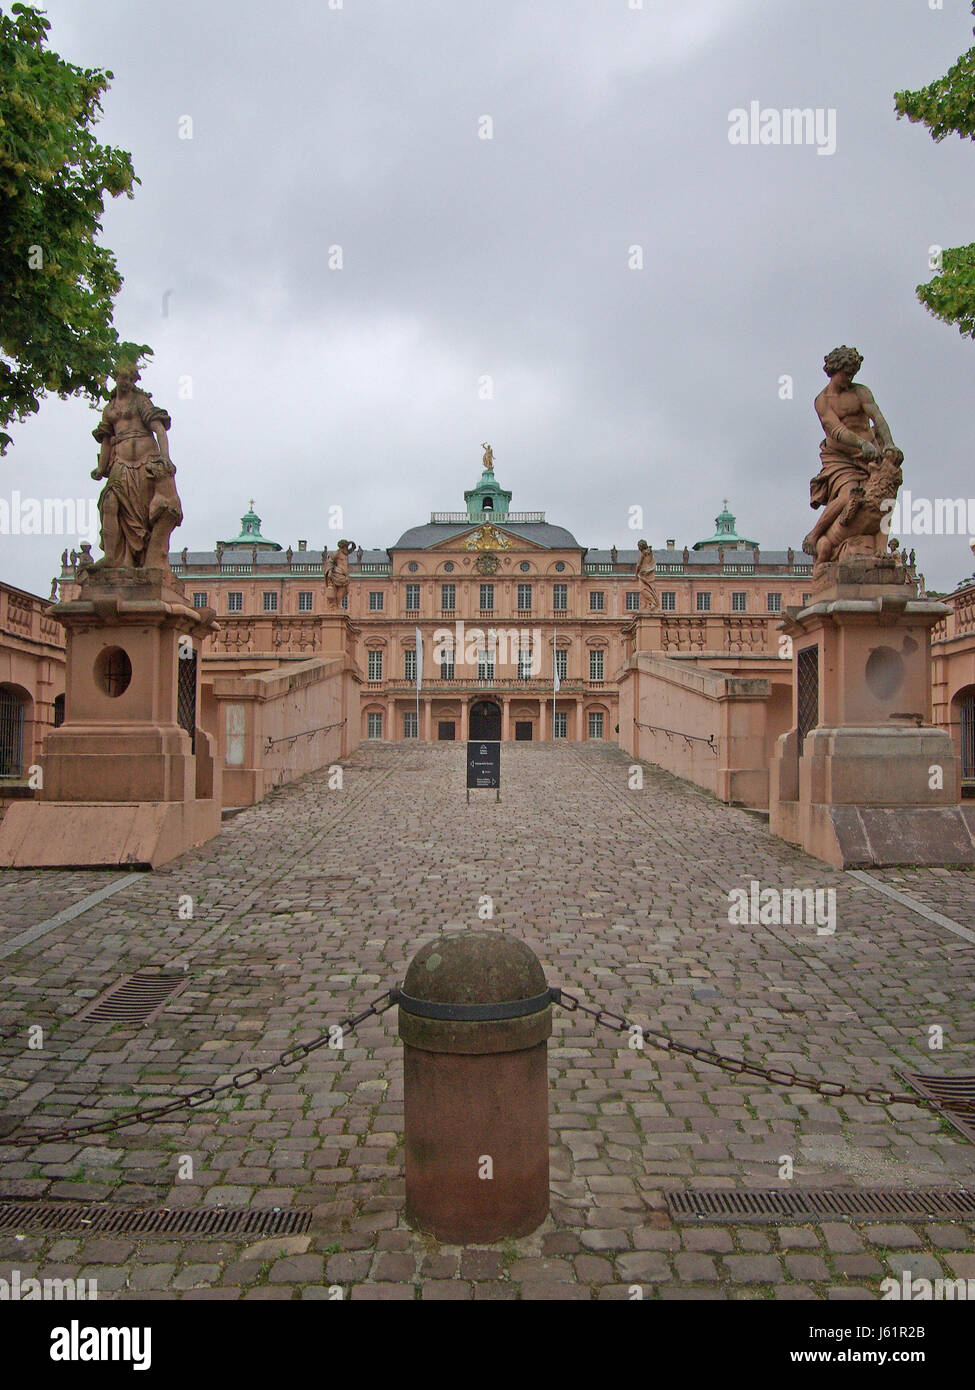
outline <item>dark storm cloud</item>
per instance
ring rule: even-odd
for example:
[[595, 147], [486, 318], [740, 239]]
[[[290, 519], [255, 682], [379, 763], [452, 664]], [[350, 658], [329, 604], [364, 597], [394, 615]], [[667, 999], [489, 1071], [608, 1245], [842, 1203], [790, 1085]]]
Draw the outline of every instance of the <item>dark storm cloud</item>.
[[[344, 532], [371, 546], [391, 543], [432, 508], [456, 508], [478, 475], [481, 440], [494, 443], [499, 478], [521, 508], [543, 508], [588, 546], [632, 545], [626, 509], [642, 503], [648, 540], [707, 536], [725, 495], [746, 533], [770, 548], [798, 544], [814, 518], [807, 501], [820, 435], [812, 407], [825, 351], [845, 340], [865, 352], [864, 372], [906, 453], [906, 481], [916, 495], [958, 496], [972, 491], [967, 403], [974, 347], [927, 316], [913, 298], [932, 244], [961, 245], [975, 236], [974, 150], [956, 138], [936, 147], [924, 131], [893, 118], [892, 91], [932, 80], [971, 42], [968, 3], [932, 12], [922, 0], [803, 4], [779, 0], [647, 0], [641, 12], [620, 0], [468, 5], [347, 0], [340, 11], [316, 3], [136, 5], [93, 0], [83, 8], [51, 0], [54, 47], [74, 61], [115, 70], [102, 137], [131, 149], [142, 183], [134, 201], [111, 206], [104, 231], [127, 279], [116, 320], [123, 335], [153, 342], [157, 356], [144, 382], [174, 415], [172, 443], [187, 520], [173, 541], [197, 549], [233, 533], [251, 495], [276, 540], [332, 543], [327, 506], [345, 507]], [[53, 402], [16, 434], [6, 476], [40, 495], [79, 495], [94, 457], [87, 407]], [[730, 109], [760, 105], [836, 109], [836, 153], [821, 157], [813, 147], [733, 147], [727, 138]], [[44, 592], [60, 543], [4, 539], [4, 578]], [[929, 584], [947, 587], [973, 568], [966, 538], [917, 541]], [[627, 269], [628, 247], [643, 247], [644, 270]], [[779, 400], [779, 377], [794, 377], [794, 400]], [[493, 119], [493, 140], [478, 140], [478, 119]], [[478, 397], [482, 375], [494, 378], [493, 400]], [[343, 270], [327, 267], [332, 245], [342, 246]], [[193, 139], [178, 139], [180, 117], [192, 118]]]

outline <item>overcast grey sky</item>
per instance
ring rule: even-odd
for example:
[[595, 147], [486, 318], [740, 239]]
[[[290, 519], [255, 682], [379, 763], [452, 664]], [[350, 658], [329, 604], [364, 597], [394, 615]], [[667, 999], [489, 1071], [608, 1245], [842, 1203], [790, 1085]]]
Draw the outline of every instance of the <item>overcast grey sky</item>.
[[[894, 118], [892, 92], [940, 77], [973, 39], [969, 0], [779, 0], [560, 0], [346, 0], [335, 10], [324, 0], [84, 0], [48, 0], [52, 45], [66, 60], [115, 72], [99, 138], [131, 150], [142, 187], [109, 207], [103, 232], [126, 280], [115, 314], [120, 334], [156, 348], [141, 384], [173, 415], [171, 447], [186, 518], [172, 544], [199, 550], [234, 535], [251, 496], [273, 540], [333, 546], [340, 535], [381, 548], [436, 509], [457, 509], [479, 476], [482, 440], [494, 445], [496, 474], [518, 509], [543, 509], [587, 546], [689, 544], [708, 535], [725, 496], [745, 534], [769, 548], [798, 547], [816, 517], [807, 504], [821, 433], [812, 406], [829, 348], [854, 343], [865, 354], [863, 373], [905, 454], [905, 483], [917, 497], [973, 495], [971, 390], [975, 345], [929, 316], [914, 298], [932, 246], [975, 241], [975, 147], [953, 136], [936, 146], [924, 128]], [[51, 399], [12, 435], [0, 496], [95, 497], [95, 413], [86, 402]], [[731, 145], [728, 112], [760, 106], [835, 109], [835, 153], [820, 155], [815, 145]], [[0, 536], [0, 578], [46, 595], [67, 538]], [[930, 587], [949, 588], [974, 568], [966, 536], [913, 540]], [[643, 530], [627, 529], [632, 505], [644, 507]], [[344, 508], [342, 529], [328, 530], [329, 506]], [[628, 268], [630, 247], [643, 247], [644, 269]], [[794, 399], [780, 400], [781, 376], [794, 377]], [[342, 246], [343, 268], [328, 269], [330, 246]]]

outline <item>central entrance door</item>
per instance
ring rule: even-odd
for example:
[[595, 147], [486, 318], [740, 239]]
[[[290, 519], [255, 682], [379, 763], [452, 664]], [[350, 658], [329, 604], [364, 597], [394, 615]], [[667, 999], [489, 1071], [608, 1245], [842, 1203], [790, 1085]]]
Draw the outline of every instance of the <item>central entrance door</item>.
[[499, 706], [493, 701], [482, 700], [475, 703], [470, 709], [469, 736], [471, 740], [501, 740], [501, 711]]

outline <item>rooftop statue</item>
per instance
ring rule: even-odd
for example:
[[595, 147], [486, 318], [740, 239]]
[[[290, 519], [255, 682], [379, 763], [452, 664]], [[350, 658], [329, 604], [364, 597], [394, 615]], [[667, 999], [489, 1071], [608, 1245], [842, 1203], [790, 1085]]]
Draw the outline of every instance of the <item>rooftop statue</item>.
[[489, 444], [485, 443], [481, 447], [485, 450], [482, 461], [484, 470], [488, 472], [493, 472], [493, 450]]
[[168, 553], [171, 533], [182, 522], [182, 511], [174, 480], [176, 470], [170, 458], [167, 432], [172, 426], [167, 411], [155, 405], [148, 394], [135, 386], [140, 374], [135, 361], [121, 358], [115, 367], [116, 386], [92, 435], [100, 444], [98, 464], [91, 477], [107, 480], [98, 501], [103, 558], [90, 568], [123, 567], [169, 569]]
[[338, 607], [348, 591], [349, 581], [349, 553], [355, 548], [356, 542], [341, 538], [336, 551], [329, 556], [325, 551], [323, 558], [324, 579], [329, 606]]
[[641, 607], [645, 606], [651, 610], [656, 609], [658, 605], [658, 597], [654, 586], [655, 566], [655, 560], [652, 548], [648, 544], [646, 540], [641, 539], [638, 543], [640, 557], [636, 567], [636, 576], [641, 586]]
[[891, 432], [869, 388], [854, 381], [864, 359], [856, 349], [843, 345], [826, 355], [823, 366], [830, 382], [816, 398], [815, 408], [827, 436], [820, 446], [821, 470], [810, 482], [810, 503], [813, 508], [823, 507], [823, 513], [804, 541], [803, 550], [815, 558], [814, 575], [827, 563], [855, 555], [876, 556], [887, 551], [888, 535], [882, 524], [901, 486], [903, 454], [893, 443]]

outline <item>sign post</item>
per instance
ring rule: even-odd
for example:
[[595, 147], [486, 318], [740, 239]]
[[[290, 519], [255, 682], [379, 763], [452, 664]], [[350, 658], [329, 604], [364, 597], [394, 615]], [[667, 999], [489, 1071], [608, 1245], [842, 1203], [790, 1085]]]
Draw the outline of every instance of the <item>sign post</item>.
[[480, 788], [496, 788], [496, 801], [500, 803], [500, 740], [469, 740], [467, 744], [467, 802], [470, 803], [470, 790]]

